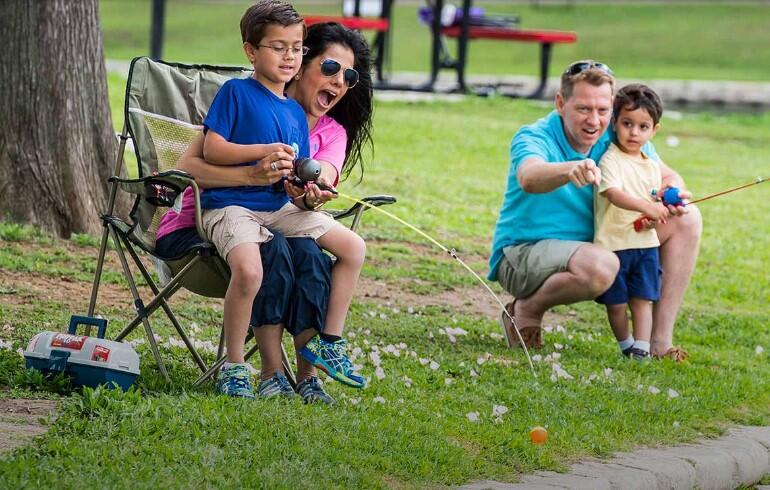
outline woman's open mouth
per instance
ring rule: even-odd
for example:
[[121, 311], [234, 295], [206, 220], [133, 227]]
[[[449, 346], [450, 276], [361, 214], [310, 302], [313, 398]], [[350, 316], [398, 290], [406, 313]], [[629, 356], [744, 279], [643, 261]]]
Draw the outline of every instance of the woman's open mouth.
[[319, 104], [322, 108], [326, 109], [330, 108], [337, 95], [336, 93], [326, 90], [321, 90], [317, 96], [317, 100]]

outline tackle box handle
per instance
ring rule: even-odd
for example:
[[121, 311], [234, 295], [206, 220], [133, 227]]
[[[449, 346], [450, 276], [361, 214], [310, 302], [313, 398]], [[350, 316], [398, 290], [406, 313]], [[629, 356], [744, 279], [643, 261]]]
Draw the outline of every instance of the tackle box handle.
[[69, 334], [76, 335], [77, 325], [82, 325], [97, 326], [97, 337], [101, 339], [105, 337], [107, 326], [107, 320], [102, 318], [89, 317], [85, 316], [72, 315], [70, 321], [68, 332]]

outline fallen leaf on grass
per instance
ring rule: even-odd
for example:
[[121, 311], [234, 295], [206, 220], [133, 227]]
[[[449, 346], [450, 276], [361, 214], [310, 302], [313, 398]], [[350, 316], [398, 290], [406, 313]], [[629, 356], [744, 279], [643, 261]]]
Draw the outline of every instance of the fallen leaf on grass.
[[669, 388], [667, 394], [668, 392], [668, 398], [671, 399], [679, 397], [681, 395], [676, 391], [674, 390]]

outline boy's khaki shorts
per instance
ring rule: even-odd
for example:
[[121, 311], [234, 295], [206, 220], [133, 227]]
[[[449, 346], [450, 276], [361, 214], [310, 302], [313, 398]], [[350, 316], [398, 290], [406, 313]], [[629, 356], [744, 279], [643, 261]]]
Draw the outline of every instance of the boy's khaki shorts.
[[278, 210], [265, 212], [255, 211], [239, 206], [230, 206], [219, 209], [204, 210], [202, 217], [202, 227], [208, 238], [216, 247], [220, 255], [226, 260], [229, 253], [237, 246], [244, 243], [263, 243], [272, 239], [273, 235], [268, 228], [278, 231], [286, 237], [309, 237], [316, 240], [337, 226], [345, 228], [329, 215], [323, 212], [318, 212], [303, 210], [291, 203], [288, 203]]
[[502, 250], [504, 255], [498, 267], [498, 280], [503, 287], [516, 298], [526, 298], [532, 294], [553, 274], [567, 270], [568, 264], [571, 257], [578, 248], [588, 242], [547, 239], [535, 242], [506, 247]]

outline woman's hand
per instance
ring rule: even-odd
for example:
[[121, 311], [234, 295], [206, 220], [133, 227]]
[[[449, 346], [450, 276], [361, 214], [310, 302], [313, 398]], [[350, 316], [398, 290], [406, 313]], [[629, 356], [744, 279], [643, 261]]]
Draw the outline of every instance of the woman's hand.
[[292, 183], [291, 178], [284, 181], [284, 187], [288, 195], [292, 200], [298, 199], [304, 197], [306, 192], [304, 188]]
[[[305, 189], [304, 203], [311, 209], [315, 209], [323, 205], [327, 202], [336, 198], [337, 197], [332, 191], [323, 190], [317, 185], [311, 182], [306, 184]], [[323, 177], [319, 177], [318, 181], [323, 185], [332, 188], [332, 187]]]
[[293, 157], [291, 153], [281, 150], [269, 154], [264, 158], [255, 166], [248, 167], [250, 185], [269, 185], [274, 183], [289, 175], [293, 168]]

